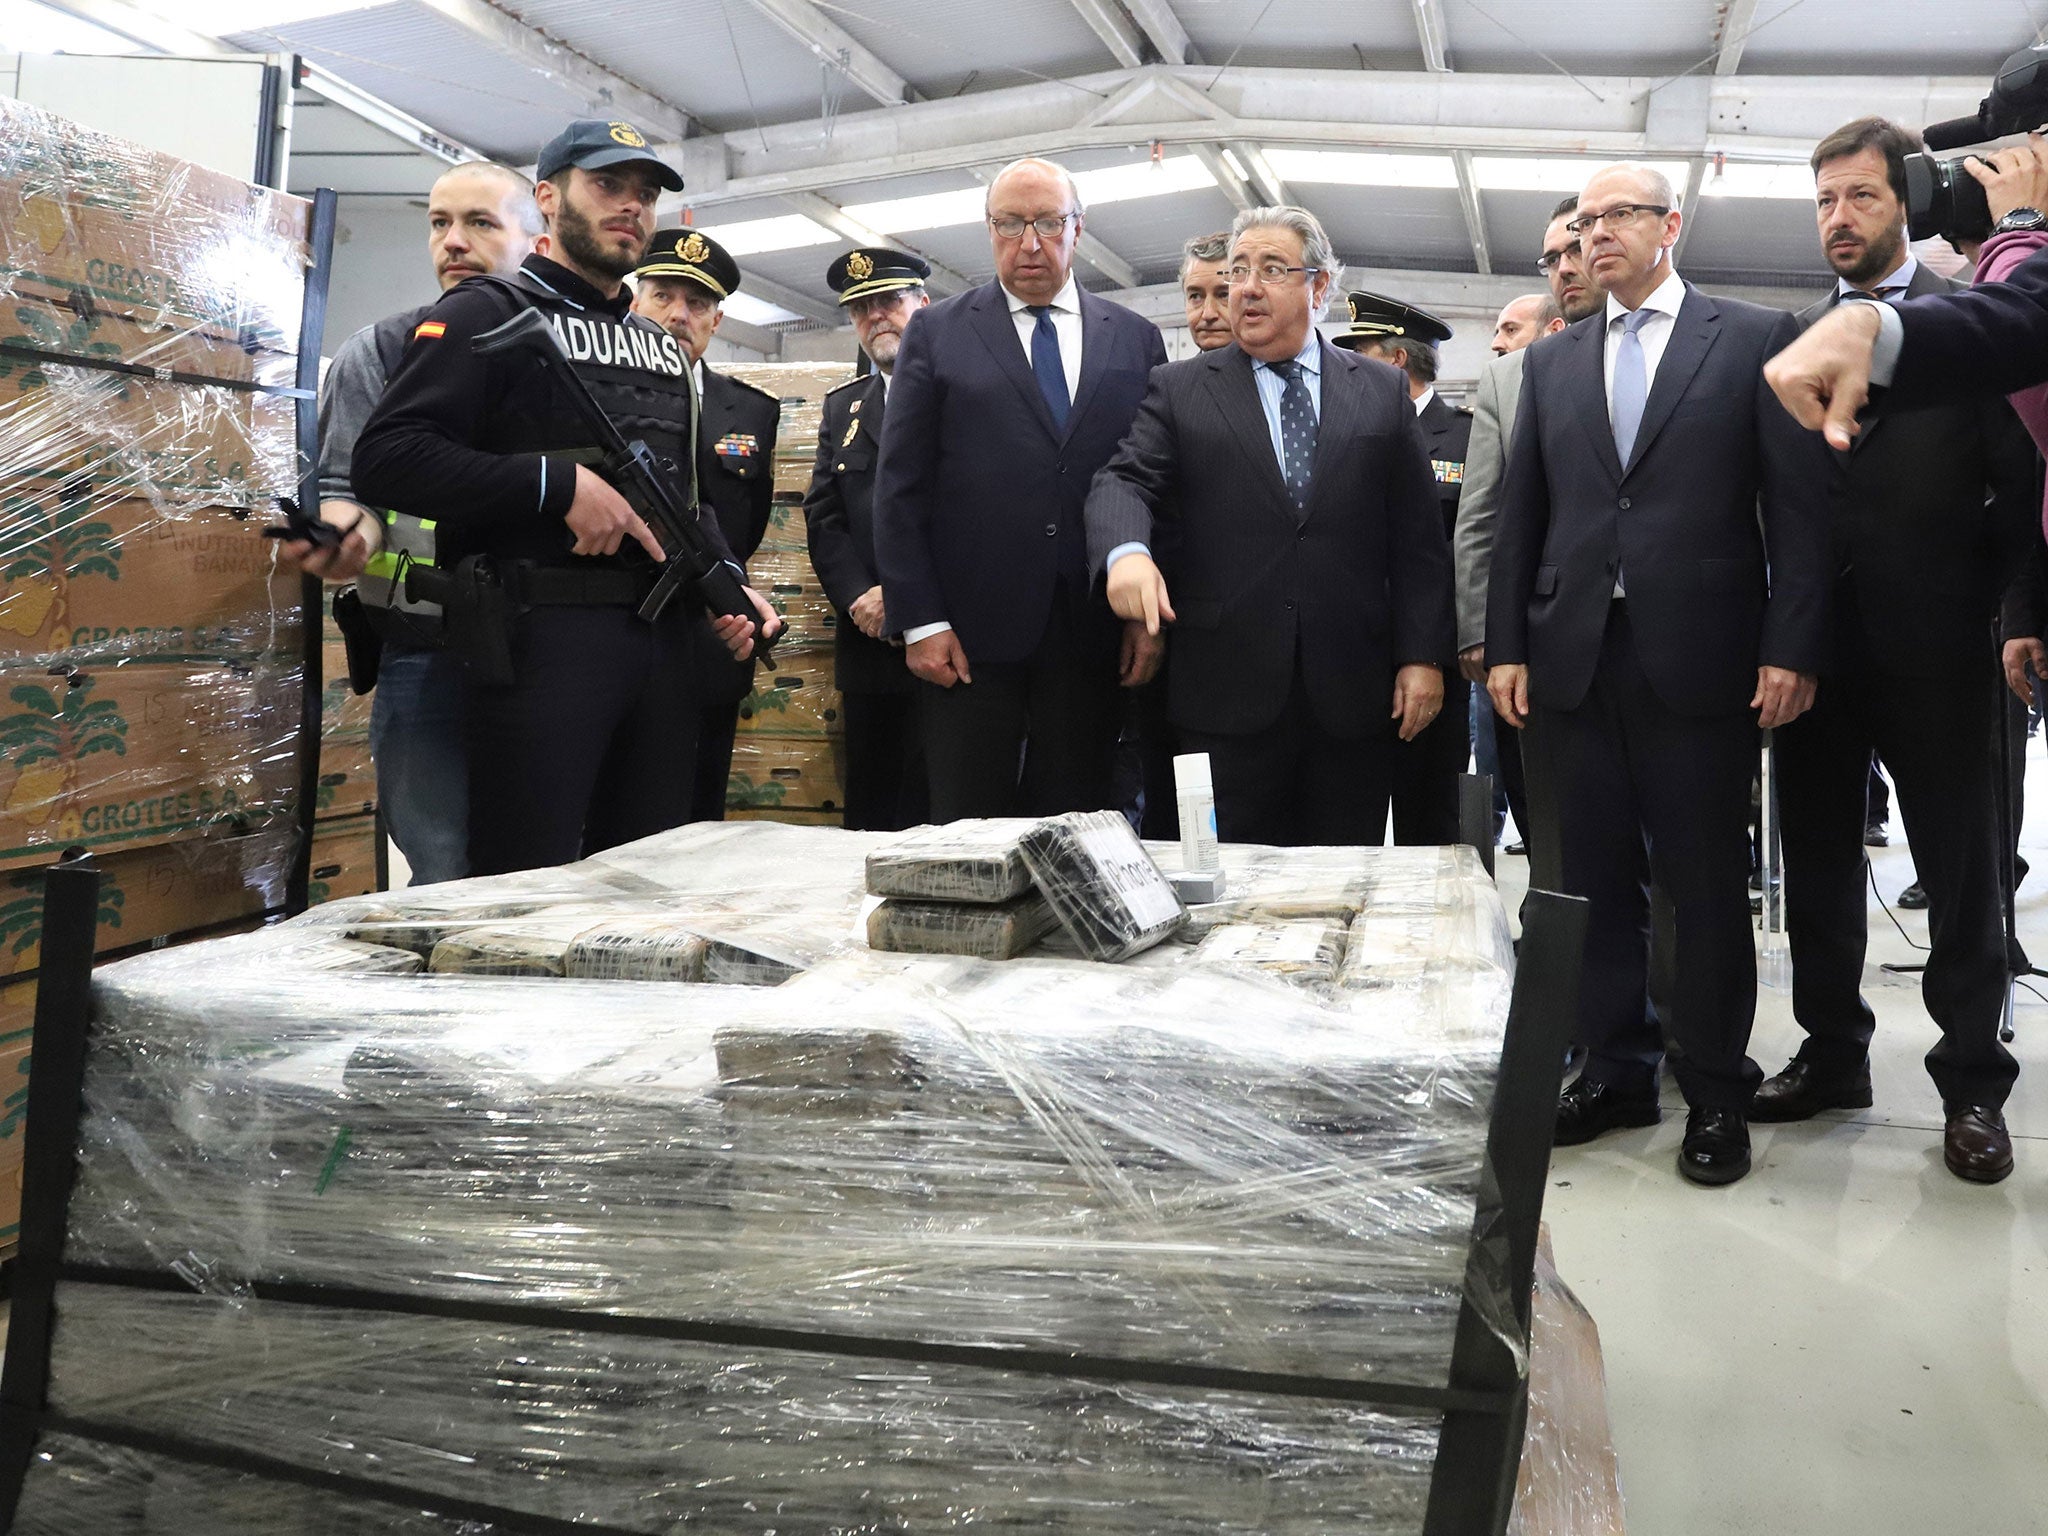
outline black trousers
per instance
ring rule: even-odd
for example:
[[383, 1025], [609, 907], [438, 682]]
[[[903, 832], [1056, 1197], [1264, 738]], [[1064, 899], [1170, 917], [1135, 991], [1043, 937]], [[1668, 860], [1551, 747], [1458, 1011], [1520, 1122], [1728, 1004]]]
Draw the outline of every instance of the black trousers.
[[2008, 984], [2004, 930], [1998, 756], [2004, 749], [2000, 678], [1987, 652], [1981, 676], [1908, 679], [1865, 664], [1853, 673], [1823, 680], [1814, 710], [1778, 733], [1779, 793], [1783, 809], [1788, 938], [1792, 957], [1794, 1014], [1807, 1036], [1798, 1056], [1831, 1073], [1862, 1069], [1874, 1027], [1873, 1013], [1860, 994], [1867, 940], [1866, 855], [1862, 844], [1868, 767], [1873, 747], [1881, 755], [1893, 785], [1919, 880], [1928, 893], [1931, 946], [1922, 980], [1923, 1002], [1943, 1037], [1926, 1056], [1927, 1068], [1946, 1104], [2000, 1106], [2017, 1075], [2017, 1063], [1998, 1038]]
[[929, 796], [915, 693], [905, 690], [843, 693], [841, 703], [845, 747], [844, 826], [853, 830], [896, 831], [921, 824], [928, 816]]
[[[1532, 816], [1523, 753], [1523, 733], [1494, 717], [1496, 751], [1502, 789], [1505, 794], [1518, 836], [1526, 848], [1531, 846]], [[1480, 708], [1492, 711], [1491, 701], [1481, 689]]]
[[1745, 1055], [1755, 1011], [1756, 971], [1747, 886], [1749, 791], [1760, 748], [1754, 717], [1747, 709], [1703, 717], [1678, 714], [1661, 700], [1642, 673], [1624, 603], [1613, 604], [1591, 688], [1577, 709], [1535, 711], [1531, 723], [1557, 800], [1560, 888], [1591, 903], [1580, 1007], [1587, 1079], [1631, 1093], [1651, 1093], [1665, 1044], [1647, 1006], [1651, 944], [1651, 878], [1671, 899], [1673, 932], [1669, 1062], [1687, 1099], [1695, 1107], [1744, 1110], [1762, 1076]]
[[1458, 842], [1459, 828], [1457, 780], [1471, 762], [1469, 686], [1453, 665], [1445, 670], [1445, 700], [1441, 713], [1409, 742], [1401, 742], [1396, 734], [1392, 751], [1392, 810], [1394, 842], [1399, 845], [1446, 845]]
[[1181, 751], [1210, 755], [1220, 840], [1284, 846], [1321, 845], [1380, 845], [1385, 841], [1396, 738], [1392, 725], [1359, 740], [1334, 737], [1317, 722], [1298, 670], [1279, 720], [1262, 732], [1232, 736], [1181, 728]]
[[682, 824], [689, 812], [699, 710], [692, 696], [689, 627], [673, 617], [650, 625], [626, 607], [541, 607], [522, 616], [514, 641], [515, 682], [505, 686], [470, 685], [467, 736], [469, 751], [469, 873], [483, 875], [556, 865]]
[[973, 682], [946, 688], [919, 681], [918, 692], [933, 821], [946, 822], [964, 817], [1039, 816], [1111, 807], [1112, 771], [1119, 726], [1117, 667], [1118, 630], [1110, 614], [1062, 587], [1056, 591], [1045, 635], [1029, 660], [999, 664], [967, 658]]
[[736, 738], [739, 701], [702, 706], [697, 723], [695, 756], [692, 777], [693, 788], [687, 821], [723, 821]]

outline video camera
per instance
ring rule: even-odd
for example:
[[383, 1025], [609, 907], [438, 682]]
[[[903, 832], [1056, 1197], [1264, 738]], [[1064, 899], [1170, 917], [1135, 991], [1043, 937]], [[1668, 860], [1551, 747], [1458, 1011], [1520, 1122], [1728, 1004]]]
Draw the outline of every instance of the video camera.
[[[1929, 151], [1948, 150], [2026, 132], [2048, 123], [2048, 45], [2019, 50], [2002, 63], [1975, 116], [1928, 125], [1922, 138]], [[1993, 228], [1985, 189], [1970, 173], [1961, 158], [1944, 160], [1923, 152], [1905, 157], [1909, 236], [1916, 241], [1940, 235], [1953, 243], [1988, 238]]]

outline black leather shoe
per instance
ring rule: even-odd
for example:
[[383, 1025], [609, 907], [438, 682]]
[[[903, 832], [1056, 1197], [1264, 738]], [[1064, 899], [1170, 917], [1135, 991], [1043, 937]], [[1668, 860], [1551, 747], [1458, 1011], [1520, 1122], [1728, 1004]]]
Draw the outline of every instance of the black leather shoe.
[[2000, 1111], [1977, 1106], [1947, 1106], [1944, 1139], [1944, 1162], [1951, 1172], [1960, 1178], [1979, 1183], [1997, 1183], [2011, 1174], [2014, 1162], [2012, 1143]]
[[1778, 1074], [1761, 1084], [1749, 1106], [1748, 1118], [1758, 1122], [1775, 1123], [1806, 1120], [1825, 1110], [1844, 1108], [1868, 1108], [1874, 1102], [1867, 1064], [1857, 1073], [1820, 1074], [1810, 1062], [1795, 1058]]
[[1739, 1111], [1695, 1108], [1688, 1113], [1686, 1132], [1678, 1158], [1679, 1172], [1691, 1182], [1713, 1186], [1732, 1184], [1748, 1174], [1751, 1167], [1750, 1146], [1746, 1120]]
[[1863, 842], [1866, 847], [1879, 848], [1889, 847], [1888, 833], [1884, 824], [1873, 822], [1866, 826]]
[[1502, 851], [1508, 856], [1526, 856], [1527, 852], [1525, 841], [1518, 840], [1506, 845]]
[[1661, 1121], [1661, 1110], [1653, 1094], [1623, 1094], [1603, 1083], [1589, 1082], [1582, 1078], [1566, 1088], [1560, 1096], [1554, 1141], [1560, 1146], [1585, 1144], [1614, 1129], [1653, 1126]]
[[1907, 910], [1925, 910], [1930, 904], [1928, 895], [1920, 882], [1916, 881], [1900, 893], [1896, 901], [1897, 907]]

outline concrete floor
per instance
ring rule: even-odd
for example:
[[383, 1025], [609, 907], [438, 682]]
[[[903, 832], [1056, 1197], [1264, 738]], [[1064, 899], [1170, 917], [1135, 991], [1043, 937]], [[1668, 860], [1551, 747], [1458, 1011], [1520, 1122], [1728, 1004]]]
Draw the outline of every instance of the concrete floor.
[[[1940, 1160], [1941, 1108], [1920, 1059], [1936, 1037], [1912, 977], [1886, 976], [1877, 966], [1916, 958], [1873, 898], [1866, 994], [1878, 1017], [1873, 1053], [1876, 1107], [1797, 1125], [1753, 1128], [1755, 1171], [1740, 1184], [1716, 1191], [1690, 1186], [1674, 1170], [1684, 1104], [1667, 1088], [1665, 1123], [1555, 1152], [1547, 1208], [1558, 1269], [1584, 1300], [1600, 1329], [1630, 1532], [1637, 1536], [2031, 1536], [2048, 1530], [2048, 1001], [2021, 990], [2015, 1019], [2022, 1078], [2006, 1112], [2016, 1145], [2016, 1173], [1989, 1189], [1955, 1180]], [[2048, 768], [2039, 739], [2029, 744], [2032, 799], [2022, 844], [2036, 871], [2020, 894], [2019, 929], [2036, 962], [2048, 965]], [[1787, 991], [1762, 988], [1752, 1053], [1767, 1073], [1777, 1071], [1800, 1043]], [[1877, 887], [1888, 901], [1912, 880], [1911, 857], [1894, 816], [1892, 848], [1873, 852]], [[1526, 860], [1501, 858], [1500, 881], [1512, 908], [1526, 884]], [[1908, 935], [1925, 945], [1925, 914], [1898, 913]]]

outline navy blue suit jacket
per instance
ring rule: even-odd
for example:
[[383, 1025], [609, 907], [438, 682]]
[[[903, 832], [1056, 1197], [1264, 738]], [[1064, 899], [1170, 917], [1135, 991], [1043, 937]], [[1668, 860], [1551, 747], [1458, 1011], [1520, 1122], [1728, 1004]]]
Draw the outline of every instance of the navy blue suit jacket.
[[1133, 541], [1149, 544], [1166, 577], [1177, 620], [1168, 630], [1170, 711], [1177, 725], [1239, 736], [1265, 730], [1281, 715], [1298, 673], [1323, 729], [1345, 740], [1385, 733], [1396, 666], [1439, 661], [1452, 650], [1452, 570], [1428, 456], [1402, 373], [1324, 342], [1313, 478], [1306, 507], [1298, 512], [1281, 476], [1249, 357], [1234, 344], [1168, 365], [1155, 372], [1143, 406], [1120, 452], [1097, 478], [1087, 504], [1091, 565], [1098, 573], [1112, 548]]
[[875, 550], [892, 633], [944, 620], [955, 629], [969, 662], [1012, 662], [1030, 658], [1043, 638], [1059, 580], [1080, 595], [1089, 591], [1082, 512], [1090, 482], [1130, 428], [1152, 368], [1166, 360], [1158, 327], [1125, 308], [1082, 291], [1082, 369], [1064, 432], [1056, 432], [999, 283], [991, 283], [920, 310], [906, 330], [892, 380], [874, 496]]
[[1833, 470], [1821, 438], [1800, 428], [1761, 378], [1762, 364], [1798, 334], [1794, 316], [1740, 301], [1710, 297], [1689, 284], [1649, 394], [1629, 466], [1619, 463], [1610, 424], [1604, 373], [1605, 309], [1526, 349], [1524, 380], [1505, 480], [1489, 592], [1486, 652], [1489, 665], [1528, 664], [1531, 702], [1547, 709], [1577, 708], [1594, 677], [1619, 568], [1626, 586], [1631, 627], [1644, 674], [1664, 703], [1681, 714], [1698, 716], [1743, 710], [1755, 691], [1760, 664], [1818, 673], [1825, 657], [1830, 588], [1828, 498]]

